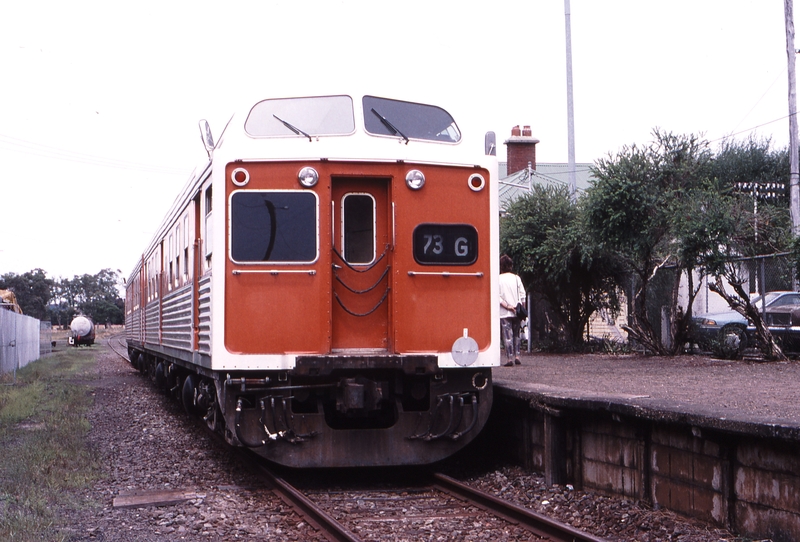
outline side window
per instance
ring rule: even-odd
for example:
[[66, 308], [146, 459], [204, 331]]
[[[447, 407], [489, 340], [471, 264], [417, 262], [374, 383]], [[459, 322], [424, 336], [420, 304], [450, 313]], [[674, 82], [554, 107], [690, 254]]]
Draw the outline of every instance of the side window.
[[782, 306], [789, 305], [800, 304], [800, 296], [796, 295], [787, 294], [777, 299], [771, 306]]
[[154, 298], [158, 298], [162, 287], [159, 281], [162, 280], [163, 271], [161, 255], [162, 247], [163, 243], [157, 247], [153, 257], [153, 275], [152, 275], [154, 294]]
[[189, 272], [189, 244], [190, 240], [189, 223], [189, 218], [188, 214], [186, 214], [183, 221], [184, 227], [183, 252], [183, 277], [184, 281], [188, 281], [190, 275]]
[[167, 252], [165, 256], [168, 261], [168, 286], [167, 288], [169, 292], [173, 289], [174, 277], [174, 262], [172, 261], [173, 249], [173, 235], [169, 234]]
[[175, 239], [174, 252], [171, 256], [174, 258], [175, 266], [174, 287], [179, 287], [181, 283], [181, 255], [180, 257], [181, 251], [182, 240], [181, 231], [181, 227], [180, 223], [177, 224], [175, 235]]
[[203, 236], [204, 243], [205, 261], [206, 269], [210, 269], [213, 246], [213, 231], [212, 208], [213, 210], [212, 186], [209, 186], [205, 192], [204, 202], [205, 206], [204, 229]]
[[153, 267], [154, 263], [152, 258], [149, 258], [146, 264], [146, 270], [145, 277], [147, 288], [147, 302], [151, 301], [155, 298], [155, 294], [152, 283], [151, 277], [153, 273]]

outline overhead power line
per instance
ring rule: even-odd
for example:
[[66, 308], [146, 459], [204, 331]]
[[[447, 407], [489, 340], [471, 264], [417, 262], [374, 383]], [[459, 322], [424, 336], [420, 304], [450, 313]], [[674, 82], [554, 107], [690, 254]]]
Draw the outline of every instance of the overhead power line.
[[745, 133], [752, 132], [759, 128], [787, 119], [793, 115], [787, 115], [776, 119], [772, 120], [735, 133], [728, 134], [722, 137], [708, 141], [711, 143], [727, 139], [732, 137], [738, 135]]
[[125, 161], [76, 152], [41, 144], [5, 135], [0, 133], [0, 148], [19, 153], [48, 158], [86, 164], [95, 166], [136, 171], [174, 175], [187, 175], [189, 169], [170, 168], [141, 163]]

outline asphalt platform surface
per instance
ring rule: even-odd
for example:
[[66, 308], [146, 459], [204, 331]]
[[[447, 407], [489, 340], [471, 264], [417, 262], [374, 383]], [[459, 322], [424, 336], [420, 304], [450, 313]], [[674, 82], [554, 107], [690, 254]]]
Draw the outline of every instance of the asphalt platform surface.
[[650, 357], [638, 355], [559, 355], [522, 353], [522, 366], [500, 367], [492, 371], [496, 394], [508, 394], [556, 407], [599, 409], [652, 420], [676, 421], [709, 428], [800, 441], [800, 361], [774, 362], [734, 361], [695, 355], [668, 357]]

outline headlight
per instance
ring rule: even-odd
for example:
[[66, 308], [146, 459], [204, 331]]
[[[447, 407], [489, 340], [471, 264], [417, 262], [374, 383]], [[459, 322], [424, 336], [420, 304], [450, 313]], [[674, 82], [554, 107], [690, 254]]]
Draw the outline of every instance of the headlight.
[[314, 168], [310, 167], [303, 167], [298, 174], [298, 180], [301, 185], [307, 188], [310, 188], [316, 185], [319, 179], [319, 174]]
[[408, 187], [413, 190], [419, 190], [424, 186], [425, 182], [425, 178], [424, 174], [420, 171], [415, 169], [416, 170], [410, 170], [406, 175], [405, 179]]

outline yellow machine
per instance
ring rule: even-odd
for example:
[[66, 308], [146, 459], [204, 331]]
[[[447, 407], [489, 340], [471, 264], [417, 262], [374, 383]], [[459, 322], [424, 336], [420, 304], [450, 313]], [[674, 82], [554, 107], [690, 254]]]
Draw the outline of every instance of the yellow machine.
[[18, 303], [15, 295], [13, 291], [7, 290], [0, 290], [0, 306], [5, 309], [10, 310], [19, 314], [22, 314], [22, 311]]

